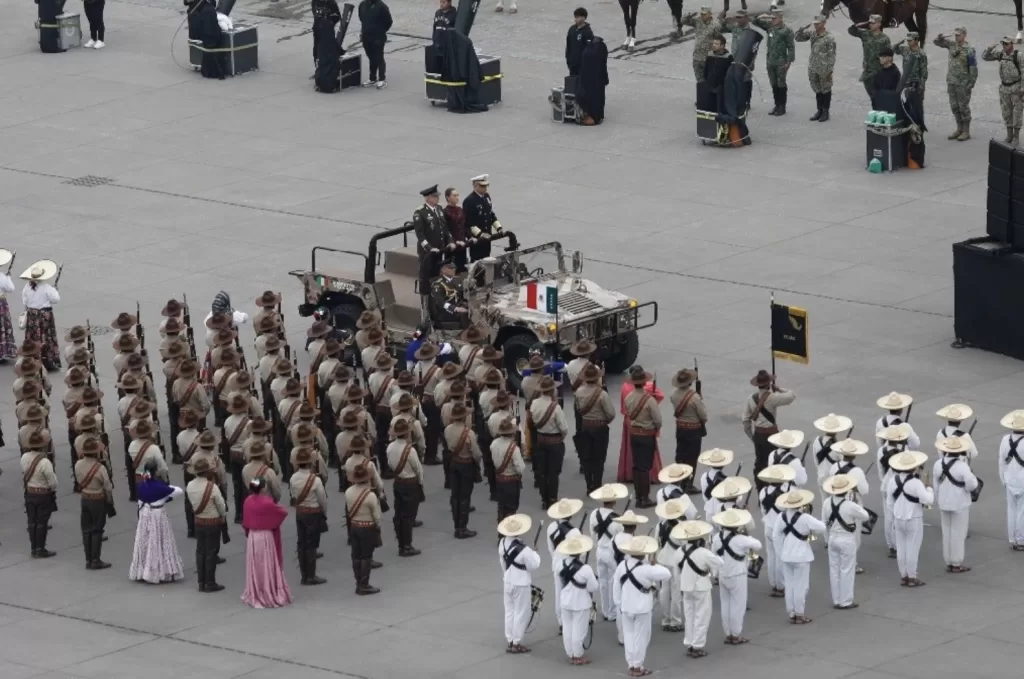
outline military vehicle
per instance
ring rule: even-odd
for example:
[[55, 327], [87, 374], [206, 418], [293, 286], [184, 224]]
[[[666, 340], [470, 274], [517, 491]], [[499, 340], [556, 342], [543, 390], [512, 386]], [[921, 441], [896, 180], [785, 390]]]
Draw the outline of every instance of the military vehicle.
[[[505, 252], [476, 262], [457, 281], [463, 288], [469, 323], [488, 331], [491, 343], [503, 352], [511, 389], [517, 390], [532, 347], [542, 345], [548, 358], [555, 359], [567, 355], [570, 345], [587, 338], [597, 344], [607, 373], [625, 372], [636, 360], [639, 349], [638, 331], [657, 323], [657, 302], [641, 302], [582, 278], [583, 260], [581, 253], [565, 251], [557, 241], [521, 250], [514, 234], [508, 231], [491, 239], [496, 252], [506, 240]], [[368, 253], [319, 246], [312, 248], [310, 269], [289, 272], [303, 283], [305, 303], [299, 306], [299, 315], [308, 316], [318, 313], [330, 319], [335, 327], [354, 330], [356, 320], [363, 310], [378, 310], [385, 320], [392, 342], [404, 350], [422, 324], [419, 285], [419, 260], [415, 246], [408, 245], [413, 224], [409, 223], [377, 234], [370, 239]], [[327, 269], [318, 253], [342, 255], [362, 259], [362, 271]], [[458, 345], [466, 324], [446, 327], [440, 323], [429, 323], [430, 338]], [[383, 240], [401, 237], [402, 247], [381, 251], [379, 245]], [[537, 290], [558, 301], [550, 306], [537, 303]], [[378, 270], [383, 254], [383, 271]]]

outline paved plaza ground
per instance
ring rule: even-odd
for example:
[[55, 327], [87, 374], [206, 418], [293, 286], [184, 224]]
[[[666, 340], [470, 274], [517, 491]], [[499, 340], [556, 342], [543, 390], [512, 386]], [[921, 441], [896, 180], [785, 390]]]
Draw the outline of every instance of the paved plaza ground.
[[[810, 311], [810, 365], [780, 364], [778, 382], [799, 395], [780, 417], [782, 425], [810, 430], [812, 419], [832, 411], [852, 416], [862, 439], [874, 428], [876, 398], [896, 388], [916, 395], [913, 421], [927, 446], [941, 422], [931, 413], [949, 402], [966, 401], [979, 412], [977, 472], [989, 485], [973, 513], [967, 575], [944, 574], [937, 511], [927, 514], [920, 592], [902, 588], [879, 531], [863, 543], [856, 612], [832, 610], [823, 549], [813, 567], [808, 626], [792, 627], [763, 579], [752, 582], [747, 647], [724, 647], [716, 603], [707, 659], [686, 660], [681, 636], [655, 632], [647, 663], [663, 677], [769, 676], [789, 679], [1002, 678], [1019, 672], [1024, 615], [1024, 560], [1007, 549], [1004, 503], [996, 472], [997, 418], [1024, 403], [1020, 362], [975, 350], [953, 350], [951, 243], [984, 234], [987, 139], [1001, 133], [995, 68], [983, 63], [974, 98], [974, 141], [946, 142], [952, 124], [945, 98], [946, 55], [929, 44], [927, 169], [879, 176], [863, 171], [865, 96], [859, 83], [860, 45], [834, 20], [840, 55], [831, 123], [808, 123], [814, 102], [804, 76], [808, 48], [798, 44], [787, 117], [768, 118], [767, 81], [759, 60], [750, 147], [737, 150], [703, 148], [693, 137], [691, 42], [672, 43], [666, 3], [641, 4], [636, 54], [612, 53], [607, 123], [593, 130], [553, 124], [545, 97], [563, 75], [562, 42], [576, 0], [522, 0], [518, 16], [495, 15], [487, 1], [472, 33], [480, 51], [502, 55], [504, 103], [484, 115], [460, 116], [429, 107], [423, 95], [421, 50], [434, 9], [432, 1], [394, 0], [388, 90], [321, 95], [312, 91], [308, 2], [239, 0], [235, 16], [260, 21], [260, 71], [218, 83], [188, 71], [181, 4], [175, 1], [107, 2], [108, 48], [42, 55], [34, 41], [32, 2], [0, 0], [0, 246], [18, 250], [15, 274], [38, 258], [64, 261], [58, 328], [90, 321], [100, 327], [140, 301], [146, 330], [155, 338], [161, 304], [185, 292], [197, 311], [224, 288], [242, 309], [265, 288], [284, 291], [288, 331], [298, 345], [305, 325], [294, 313], [301, 289], [287, 271], [306, 267], [312, 245], [364, 249], [371, 234], [409, 219], [421, 189], [434, 183], [470, 191], [469, 177], [490, 172], [496, 213], [528, 245], [554, 239], [583, 251], [588, 277], [660, 305], [660, 323], [643, 334], [640, 362], [664, 379], [698, 357], [710, 416], [708, 445], [736, 449], [749, 475], [751, 450], [738, 421], [750, 376], [768, 365], [768, 295]], [[239, 601], [244, 579], [244, 538], [236, 526], [218, 577], [228, 590], [212, 596], [196, 593], [193, 570], [185, 583], [154, 587], [127, 582], [135, 522], [116, 454], [118, 509], [104, 553], [114, 569], [85, 572], [61, 415], [54, 417], [61, 491], [50, 544], [58, 557], [33, 562], [25, 539], [9, 367], [0, 371], [0, 412], [7, 437], [0, 484], [0, 678], [9, 679], [168, 677], [325, 679], [329, 677], [613, 677], [626, 672], [612, 624], [598, 623], [588, 669], [567, 666], [549, 600], [527, 642], [535, 652], [519, 658], [505, 655], [491, 504], [477, 491], [476, 540], [454, 541], [438, 468], [429, 468], [418, 559], [398, 559], [388, 516], [375, 597], [355, 597], [336, 492], [320, 568], [327, 586], [300, 588], [295, 558], [287, 558], [296, 603], [279, 611], [251, 611]], [[1013, 29], [1010, 0], [943, 0], [930, 15], [931, 35], [965, 25], [979, 51]], [[615, 1], [588, 4], [594, 29], [617, 48], [624, 30]], [[96, 342], [108, 413], [115, 405], [109, 336]], [[789, 0], [789, 24], [802, 27], [817, 12], [817, 1]], [[194, 560], [179, 506], [173, 517], [186, 565]], [[563, 493], [582, 493], [582, 479], [569, 464]], [[539, 518], [539, 498], [526, 490], [523, 509]], [[88, 175], [111, 180], [93, 188], [67, 183]], [[875, 472], [867, 505], [880, 511]], [[537, 579], [550, 592], [550, 571], [544, 566]], [[767, 10], [767, 0], [751, 0], [751, 10]]]

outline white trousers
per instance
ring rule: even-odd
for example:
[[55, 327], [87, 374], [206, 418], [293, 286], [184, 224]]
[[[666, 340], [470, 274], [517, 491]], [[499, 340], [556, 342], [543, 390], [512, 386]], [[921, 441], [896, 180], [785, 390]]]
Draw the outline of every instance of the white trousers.
[[589, 624], [589, 609], [581, 611], [562, 609], [563, 630], [562, 631], [563, 643], [566, 654], [571, 658], [583, 657], [584, 651], [583, 647]]
[[803, 562], [799, 563], [783, 562], [785, 594], [787, 613], [791, 616], [804, 614], [807, 593], [809, 586], [809, 577], [811, 562]]
[[970, 508], [958, 511], [941, 511], [940, 515], [943, 545], [943, 555], [946, 565], [953, 566], [962, 566], [965, 554], [965, 543], [968, 529]]
[[887, 493], [883, 503], [883, 513], [885, 537], [887, 546], [891, 549], [896, 547], [894, 528], [893, 505]]
[[748, 577], [744, 572], [742, 575], [723, 577], [719, 577], [720, 604], [723, 629], [726, 636], [741, 636], [747, 603]]
[[616, 616], [615, 620], [617, 633], [617, 639], [619, 644], [624, 644], [623, 625], [623, 621], [622, 614], [620, 610], [616, 609]]
[[831, 590], [833, 603], [838, 606], [847, 606], [854, 602], [855, 576], [857, 560], [858, 542], [855, 535], [837, 537], [833, 534], [828, 544], [829, 566]]
[[896, 544], [898, 568], [902, 577], [907, 578], [917, 578], [919, 553], [923, 536], [923, 518], [917, 518], [909, 520], [894, 519], [894, 536]]
[[678, 626], [683, 624], [683, 611], [682, 594], [679, 588], [679, 579], [678, 574], [674, 572], [672, 578], [668, 581], [661, 584], [659, 595], [659, 599], [662, 615], [662, 620], [661, 624], [664, 626]]
[[621, 613], [620, 618], [622, 622], [626, 661], [629, 668], [642, 668], [651, 636], [652, 614], [648, 613], [637, 614]]
[[774, 540], [772, 534], [772, 530], [766, 525], [764, 542], [765, 552], [765, 560], [763, 568], [766, 572], [770, 586], [774, 589], [778, 589], [782, 588], [782, 577], [781, 566], [777, 556]]
[[1016, 495], [1008, 489], [1006, 491], [1007, 513], [1007, 522], [1008, 538], [1011, 545], [1024, 545], [1024, 495]]
[[705, 646], [713, 608], [711, 591], [703, 591], [682, 592], [683, 607], [685, 623], [684, 646], [701, 649]]
[[617, 565], [613, 559], [605, 561], [599, 559], [597, 565], [597, 575], [600, 591], [600, 607], [604, 617], [610, 619], [615, 619], [617, 614], [613, 599], [613, 577]]
[[554, 581], [554, 587], [553, 594], [554, 606], [553, 606], [557, 624], [561, 627], [563, 626], [562, 619], [561, 602], [560, 602], [563, 585], [558, 573], [556, 572], [553, 577]]
[[505, 584], [503, 594], [505, 621], [505, 635], [507, 643], [516, 644], [521, 643], [526, 630], [530, 615], [531, 601], [531, 587]]

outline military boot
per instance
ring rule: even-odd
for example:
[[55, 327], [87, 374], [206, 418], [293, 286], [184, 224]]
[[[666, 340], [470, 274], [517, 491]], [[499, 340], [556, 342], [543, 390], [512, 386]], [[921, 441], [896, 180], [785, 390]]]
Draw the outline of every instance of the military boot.
[[961, 120], [957, 117], [957, 126], [956, 130], [947, 137], [948, 140], [957, 140], [963, 131], [963, 124]]
[[779, 115], [780, 101], [780, 90], [776, 87], [772, 87], [773, 98], [774, 102], [774, 107], [767, 115], [774, 116]]
[[832, 96], [831, 92], [821, 94], [823, 103], [822, 112], [818, 122], [827, 122], [830, 118], [830, 108]]
[[821, 93], [816, 93], [815, 95], [817, 106], [816, 113], [809, 118], [810, 121], [817, 121], [821, 118], [823, 111], [823, 99], [824, 95]]
[[960, 135], [957, 138], [958, 141], [965, 141], [970, 139], [970, 121], [963, 121]]
[[1004, 143], [1009, 144], [1013, 143], [1013, 138], [1014, 136], [1012, 127], [1006, 127], [1007, 133], [1005, 140], [1004, 138]]
[[327, 580], [317, 576], [316, 569], [317, 569], [316, 548], [305, 550], [306, 574], [305, 578], [301, 582], [302, 585], [313, 586], [325, 584]]
[[779, 88], [779, 103], [776, 115], [778, 116], [782, 116], [786, 114], [786, 108], [788, 100], [788, 87]]

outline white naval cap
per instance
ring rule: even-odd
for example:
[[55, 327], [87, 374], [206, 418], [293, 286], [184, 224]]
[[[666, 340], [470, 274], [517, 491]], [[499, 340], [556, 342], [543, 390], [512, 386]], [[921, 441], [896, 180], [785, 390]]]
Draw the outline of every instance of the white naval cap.
[[489, 185], [489, 174], [483, 174], [475, 177], [470, 180], [475, 184]]

